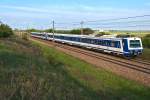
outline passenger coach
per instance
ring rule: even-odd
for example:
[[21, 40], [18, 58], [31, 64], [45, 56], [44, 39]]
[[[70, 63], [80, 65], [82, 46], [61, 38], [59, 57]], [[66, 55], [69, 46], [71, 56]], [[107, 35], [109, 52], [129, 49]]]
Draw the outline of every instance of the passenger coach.
[[118, 55], [122, 55], [126, 57], [132, 57], [137, 56], [142, 54], [143, 49], [141, 39], [137, 37], [120, 38], [115, 37], [111, 38], [94, 37], [89, 36], [85, 35], [80, 35], [64, 34], [55, 34], [54, 37], [52, 33], [41, 33], [33, 32], [30, 34], [34, 37], [40, 38], [48, 40], [53, 40], [53, 39], [57, 42], [64, 43], [68, 44], [73, 45], [84, 47], [92, 49], [94, 49], [109, 53]]

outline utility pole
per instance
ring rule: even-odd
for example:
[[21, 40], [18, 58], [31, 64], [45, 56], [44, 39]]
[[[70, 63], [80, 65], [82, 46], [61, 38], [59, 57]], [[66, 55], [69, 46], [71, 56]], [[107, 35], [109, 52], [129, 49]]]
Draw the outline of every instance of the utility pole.
[[0, 22], [0, 25], [3, 24], [1, 20]]
[[81, 35], [85, 34], [84, 33], [83, 30], [83, 26], [84, 22], [82, 20], [80, 24], [81, 24]]
[[52, 24], [53, 28], [53, 43], [55, 40], [55, 36], [54, 38], [55, 30], [55, 24], [54, 19], [52, 22], [53, 26]]
[[[81, 35], [83, 35], [84, 34], [83, 30], [83, 26], [84, 22], [82, 20], [80, 24], [81, 24]], [[82, 36], [80, 39], [81, 43], [82, 41]]]

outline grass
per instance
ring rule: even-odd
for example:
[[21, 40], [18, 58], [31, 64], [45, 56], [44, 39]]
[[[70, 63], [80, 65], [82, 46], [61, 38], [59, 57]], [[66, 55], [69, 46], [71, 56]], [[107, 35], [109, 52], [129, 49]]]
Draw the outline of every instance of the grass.
[[8, 39], [0, 39], [0, 80], [1, 78], [0, 85], [0, 99], [3, 100], [7, 99], [10, 100], [21, 100], [19, 99], [26, 100], [66, 100], [148, 100], [150, 97], [150, 88], [129, 80], [123, 78], [105, 70], [97, 68], [85, 62], [68, 55], [56, 50], [55, 48], [50, 48], [38, 42], [31, 43], [30, 41], [25, 41], [18, 38], [13, 37]]
[[112, 99], [116, 100], [117, 98], [120, 99], [135, 100], [146, 100], [149, 98], [150, 94], [150, 89], [148, 88], [143, 87], [143, 86], [136, 83], [115, 75], [105, 70], [96, 68], [91, 65], [70, 56], [58, 51], [53, 48], [49, 48], [45, 46], [41, 45], [40, 45], [45, 56], [48, 57], [53, 57], [54, 60], [65, 64], [66, 66], [67, 64], [66, 68], [71, 76], [78, 80], [81, 84], [83, 84], [88, 87], [89, 87], [94, 91], [99, 94], [101, 98], [104, 98], [104, 100], [109, 99], [113, 100]]
[[147, 31], [112, 31], [114, 32], [110, 32], [110, 34], [122, 34], [131, 33], [129, 34], [133, 35], [140, 37], [143, 37], [148, 34], [150, 34], [150, 31], [145, 32]]
[[150, 62], [150, 48], [144, 48], [143, 54], [141, 56], [142, 59], [149, 60]]

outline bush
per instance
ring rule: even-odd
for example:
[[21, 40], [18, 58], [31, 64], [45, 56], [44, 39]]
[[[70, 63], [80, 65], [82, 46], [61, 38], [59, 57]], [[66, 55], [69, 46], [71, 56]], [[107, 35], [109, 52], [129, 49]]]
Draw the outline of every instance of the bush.
[[8, 37], [12, 35], [13, 35], [13, 31], [12, 30], [8, 25], [2, 24], [0, 26], [0, 37]]
[[96, 37], [100, 37], [104, 35], [111, 35], [109, 33], [103, 32], [98, 32], [100, 33], [96, 35]]
[[[88, 28], [83, 28], [83, 34], [86, 35], [93, 34], [94, 32], [92, 29]], [[70, 33], [72, 34], [76, 34], [81, 35], [81, 30], [79, 29], [73, 29], [73, 31], [72, 29]]]
[[22, 39], [25, 40], [29, 40], [29, 34], [26, 32], [22, 34]]
[[53, 31], [53, 29], [48, 29], [44, 30], [44, 32], [52, 33]]
[[32, 28], [30, 29], [25, 30], [25, 31], [30, 33], [31, 32], [42, 32], [44, 30], [40, 30]]
[[149, 38], [150, 38], [150, 34], [148, 34], [144, 37]]
[[137, 37], [133, 34], [128, 33], [124, 34], [118, 34], [117, 36], [118, 38], [122, 38], [133, 37]]
[[143, 41], [143, 46], [146, 48], [150, 48], [150, 34], [147, 34], [144, 38], [143, 36], [142, 43]]
[[71, 34], [70, 31], [71, 30], [55, 30], [56, 33], [67, 34]]
[[73, 29], [73, 31], [72, 29], [70, 33], [73, 34], [79, 34], [77, 35], [81, 34], [81, 30], [79, 29]]
[[83, 31], [84, 35], [87, 35], [95, 33], [94, 32], [92, 29], [88, 28], [84, 28]]

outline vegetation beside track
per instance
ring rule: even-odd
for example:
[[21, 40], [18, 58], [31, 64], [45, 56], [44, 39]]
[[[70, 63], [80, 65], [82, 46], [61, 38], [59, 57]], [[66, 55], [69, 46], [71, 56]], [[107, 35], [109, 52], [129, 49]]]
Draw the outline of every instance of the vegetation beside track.
[[143, 60], [147, 60], [150, 61], [150, 48], [144, 48], [143, 54], [139, 57], [142, 58]]
[[12, 30], [8, 25], [4, 24], [0, 24], [0, 38], [3, 38], [8, 37], [12, 35], [13, 35], [13, 31]]
[[130, 100], [148, 100], [150, 97], [150, 88], [136, 83], [137, 82], [130, 81], [119, 76], [117, 76], [105, 70], [94, 67], [86, 62], [82, 61], [58, 51], [54, 48], [50, 48], [38, 42], [32, 42], [23, 40], [15, 37], [9, 38], [0, 40], [0, 77], [1, 81], [0, 82], [0, 99], [4, 100], [5, 99], [12, 99], [17, 100], [32, 99], [41, 100], [45, 99], [52, 100], [106, 100], [123, 100], [121, 99]]

